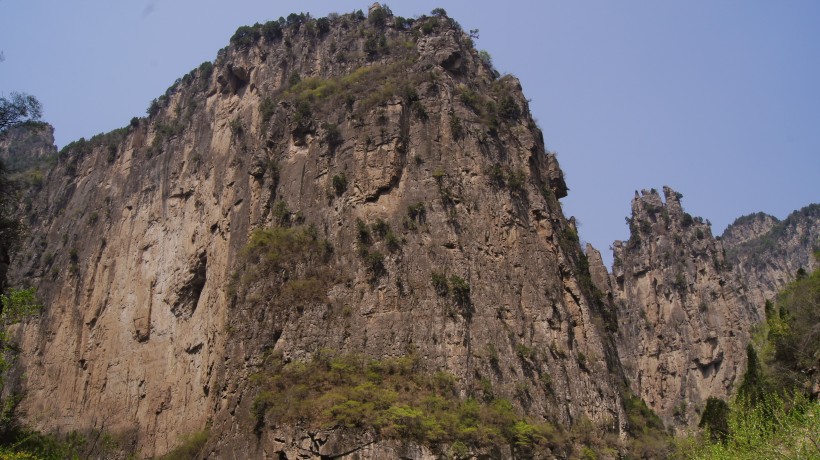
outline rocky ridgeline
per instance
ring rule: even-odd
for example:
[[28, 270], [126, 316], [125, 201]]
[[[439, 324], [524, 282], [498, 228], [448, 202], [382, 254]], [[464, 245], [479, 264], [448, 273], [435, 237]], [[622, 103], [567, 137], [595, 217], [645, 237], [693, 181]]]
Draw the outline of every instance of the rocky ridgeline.
[[632, 389], [671, 427], [689, 427], [696, 423], [708, 397], [728, 398], [745, 367], [745, 347], [749, 340], [751, 326], [762, 318], [745, 297], [743, 288], [725, 260], [723, 246], [712, 236], [710, 224], [683, 211], [680, 201], [682, 195], [665, 186], [662, 197], [656, 190], [637, 192], [632, 202], [632, 215], [628, 220], [631, 236], [629, 241], [615, 241], [613, 272], [609, 277], [596, 250], [590, 247], [586, 250], [590, 258], [591, 274], [596, 285], [610, 299], [617, 311], [618, 322], [617, 341], [619, 355]]
[[733, 266], [733, 270], [748, 289], [748, 295], [762, 315], [766, 300], [772, 300], [776, 294], [795, 278], [797, 272], [801, 269], [810, 274], [817, 266], [817, 260], [814, 255], [820, 248], [820, 204], [812, 204], [794, 212], [782, 221], [763, 213], [753, 214], [739, 218], [725, 230], [721, 238], [726, 254], [727, 261]]

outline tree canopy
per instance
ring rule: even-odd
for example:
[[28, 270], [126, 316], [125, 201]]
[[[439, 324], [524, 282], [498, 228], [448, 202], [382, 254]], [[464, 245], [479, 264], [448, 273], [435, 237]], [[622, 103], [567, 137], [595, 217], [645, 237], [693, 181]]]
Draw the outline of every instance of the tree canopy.
[[8, 98], [4, 97], [0, 97], [0, 132], [12, 126], [29, 121], [39, 120], [42, 114], [42, 108], [40, 103], [36, 97], [23, 93], [11, 92]]

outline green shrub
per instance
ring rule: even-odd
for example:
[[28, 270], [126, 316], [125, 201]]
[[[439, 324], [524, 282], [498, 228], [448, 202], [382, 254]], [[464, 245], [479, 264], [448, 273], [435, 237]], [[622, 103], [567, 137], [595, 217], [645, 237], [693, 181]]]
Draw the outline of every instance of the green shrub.
[[431, 373], [423, 372], [415, 355], [375, 360], [358, 355], [337, 355], [322, 349], [311, 361], [286, 363], [275, 359], [253, 380], [261, 387], [252, 407], [256, 418], [264, 422], [266, 417], [279, 423], [297, 423], [310, 429], [343, 427], [373, 430], [383, 438], [409, 440], [428, 445], [449, 444], [465, 451], [471, 446], [476, 447], [507, 444], [513, 447], [555, 447], [552, 440], [557, 432], [555, 427], [522, 417], [507, 399], [493, 397], [483, 403], [471, 398], [460, 399], [456, 390], [456, 378], [442, 371]]
[[386, 273], [386, 269], [384, 264], [385, 258], [381, 252], [377, 251], [371, 251], [366, 255], [365, 260], [366, 266], [368, 271], [373, 277], [377, 278], [382, 276]]
[[208, 429], [207, 429], [191, 434], [182, 438], [180, 444], [170, 452], [160, 458], [162, 460], [187, 460], [202, 457], [202, 450], [209, 438], [210, 433]]
[[344, 173], [333, 176], [332, 181], [333, 188], [337, 196], [341, 196], [346, 190], [348, 185], [346, 177]]
[[449, 287], [446, 275], [435, 271], [431, 272], [431, 279], [435, 292], [440, 296], [447, 296], [449, 293]]
[[385, 6], [381, 6], [373, 9], [369, 14], [368, 21], [371, 25], [377, 28], [384, 28], [387, 22], [387, 18], [389, 17], [389, 10]]
[[276, 105], [272, 99], [267, 95], [260, 104], [259, 108], [262, 121], [263, 124], [267, 124], [275, 113]]
[[316, 23], [317, 30], [320, 36], [324, 35], [330, 31], [330, 21], [327, 17], [322, 17], [317, 20]]
[[515, 99], [510, 94], [505, 94], [501, 99], [498, 108], [498, 115], [505, 119], [510, 120], [515, 120], [519, 118], [522, 114], [521, 109], [515, 101]]
[[384, 238], [390, 230], [389, 224], [381, 218], [377, 218], [376, 222], [371, 225], [374, 234], [380, 238]]
[[460, 120], [455, 114], [450, 114], [449, 123], [452, 136], [454, 140], [458, 140], [462, 138], [464, 134], [464, 130]]
[[413, 220], [419, 223], [423, 223], [426, 218], [426, 209], [424, 203], [420, 202], [408, 206], [408, 216]]
[[331, 151], [335, 151], [337, 147], [343, 143], [341, 132], [336, 124], [328, 123], [321, 125], [325, 131], [324, 139], [328, 146]]
[[283, 37], [283, 33], [281, 25], [278, 21], [267, 21], [261, 28], [261, 36], [265, 37], [265, 39], [271, 42], [281, 39]]
[[432, 33], [437, 25], [438, 25], [437, 21], [434, 19], [429, 19], [423, 23], [421, 27], [421, 30], [424, 35], [428, 35]]
[[385, 244], [388, 250], [392, 252], [398, 251], [401, 247], [401, 241], [397, 235], [391, 230], [388, 230], [384, 238]]
[[707, 403], [700, 420], [698, 427], [706, 430], [712, 442], [724, 442], [729, 434], [728, 420], [729, 410], [729, 406], [724, 400], [712, 397], [708, 397]]
[[259, 39], [261, 35], [260, 32], [260, 28], [258, 24], [251, 26], [240, 26], [233, 35], [230, 40], [231, 44], [239, 48], [246, 48], [255, 44]]
[[368, 245], [372, 244], [372, 239], [369, 227], [361, 218], [357, 218], [356, 222], [357, 230], [357, 237], [359, 242], [363, 244]]
[[510, 172], [507, 179], [507, 184], [510, 189], [514, 192], [519, 193], [523, 192], [526, 181], [526, 175], [523, 170], [516, 170]]
[[470, 287], [466, 280], [456, 275], [452, 275], [449, 281], [450, 287], [453, 293], [455, 302], [460, 305], [466, 305], [470, 304]]

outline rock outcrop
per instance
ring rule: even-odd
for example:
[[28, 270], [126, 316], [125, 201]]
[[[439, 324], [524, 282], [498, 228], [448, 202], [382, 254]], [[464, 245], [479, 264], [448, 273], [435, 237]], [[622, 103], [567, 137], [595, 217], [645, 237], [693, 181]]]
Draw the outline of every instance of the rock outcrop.
[[680, 203], [681, 195], [665, 186], [662, 197], [655, 190], [636, 193], [632, 203], [632, 216], [628, 220], [631, 234], [630, 241], [615, 241], [613, 272], [609, 280], [597, 251], [587, 249], [593, 282], [616, 305], [618, 321], [617, 343], [619, 355], [632, 389], [671, 427], [689, 427], [698, 422], [698, 414], [709, 397], [727, 398], [745, 368], [745, 347], [749, 340], [751, 328], [762, 317], [745, 297], [743, 288], [726, 263], [720, 241], [713, 238], [709, 224], [684, 212]]
[[[320, 22], [301, 16], [288, 23], [241, 28], [213, 64], [206, 63], [181, 79], [150, 107], [150, 116], [106, 136], [66, 146], [40, 192], [34, 193], [29, 214], [30, 238], [13, 267], [16, 284], [35, 284], [46, 309], [40, 318], [19, 326], [25, 396], [20, 406], [26, 422], [46, 431], [105, 430], [128, 441], [146, 457], [166, 453], [185, 435], [212, 427], [207, 449], [211, 456], [324, 456], [308, 441], [316, 434], [281, 424], [258, 410], [259, 380], [272, 356], [285, 362], [305, 361], [326, 349], [378, 358], [419, 356], [421, 371], [452, 374], [461, 397], [508, 397], [517, 412], [567, 427], [582, 419], [618, 432], [626, 425], [621, 400], [621, 369], [600, 318], [600, 300], [589, 290], [575, 228], [563, 216], [558, 200], [568, 192], [555, 157], [547, 152], [516, 78], [500, 77], [480, 59], [466, 34], [446, 16], [382, 22], [346, 15]], [[670, 227], [649, 211], [644, 199], [635, 203], [641, 219], [652, 219], [658, 231], [687, 239], [693, 250], [685, 255], [672, 254], [668, 270], [652, 271], [657, 240], [619, 246], [617, 284], [625, 320], [622, 343], [636, 388], [663, 413], [669, 412], [665, 397], [681, 394], [695, 403], [703, 392], [724, 389], [737, 375], [733, 358], [739, 340], [728, 333], [747, 316], [734, 308], [734, 291], [722, 284], [713, 240], [694, 237], [701, 224], [685, 227], [675, 198], [669, 200]], [[387, 440], [374, 445], [361, 433], [336, 442], [334, 452], [399, 452]], [[630, 333], [646, 327], [651, 320], [663, 336], [643, 340]], [[407, 458], [429, 458], [427, 448], [408, 446]], [[683, 380], [698, 380], [701, 390], [685, 394]], [[668, 365], [662, 377], [646, 377], [646, 369]], [[687, 340], [672, 341], [687, 329]]]
[[726, 259], [733, 267], [733, 271], [742, 281], [748, 290], [748, 296], [762, 314], [766, 300], [771, 300], [790, 282], [794, 280], [797, 273], [801, 269], [808, 273], [817, 268], [817, 259], [813, 256], [820, 248], [820, 204], [812, 204], [792, 213], [782, 222], [772, 216], [760, 213], [740, 217], [724, 231], [721, 239], [726, 252]]
[[57, 149], [54, 143], [54, 127], [46, 123], [36, 122], [29, 122], [24, 124], [10, 127], [0, 135], [0, 158], [10, 172], [20, 171], [56, 155]]

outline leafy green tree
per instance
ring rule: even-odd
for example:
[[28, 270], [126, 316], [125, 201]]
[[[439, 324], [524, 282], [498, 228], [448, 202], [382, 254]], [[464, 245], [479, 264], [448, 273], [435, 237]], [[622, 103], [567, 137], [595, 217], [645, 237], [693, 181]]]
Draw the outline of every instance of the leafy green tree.
[[0, 97], [0, 133], [12, 126], [26, 122], [39, 120], [42, 115], [42, 107], [39, 101], [33, 96], [23, 93], [12, 92], [8, 98], [4, 97]]
[[717, 398], [711, 397], [707, 399], [707, 403], [702, 415], [701, 420], [698, 426], [707, 430], [712, 441], [715, 442], [724, 442], [729, 434], [728, 418], [730, 410], [728, 404], [724, 401]]
[[762, 401], [767, 390], [765, 378], [761, 364], [756, 351], [751, 343], [747, 347], [747, 368], [740, 386], [738, 390], [738, 397], [744, 402], [754, 407], [758, 402]]

